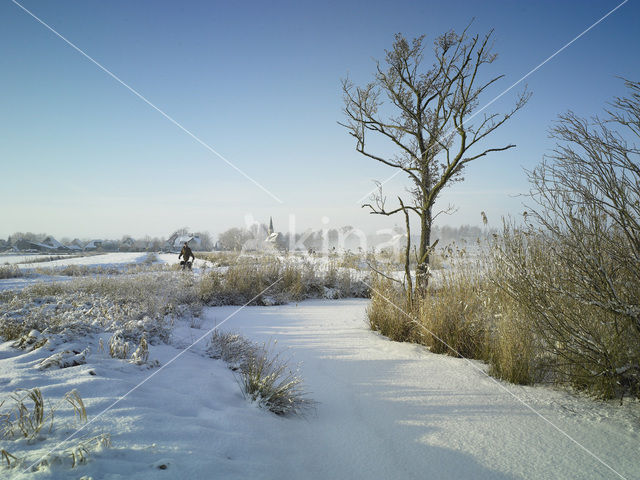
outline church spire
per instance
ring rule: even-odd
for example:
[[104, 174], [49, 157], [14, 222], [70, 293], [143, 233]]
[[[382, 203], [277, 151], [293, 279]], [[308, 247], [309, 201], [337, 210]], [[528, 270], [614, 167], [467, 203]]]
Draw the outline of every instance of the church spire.
[[274, 230], [272, 217], [270, 217], [270, 220], [268, 234], [270, 235], [274, 233]]

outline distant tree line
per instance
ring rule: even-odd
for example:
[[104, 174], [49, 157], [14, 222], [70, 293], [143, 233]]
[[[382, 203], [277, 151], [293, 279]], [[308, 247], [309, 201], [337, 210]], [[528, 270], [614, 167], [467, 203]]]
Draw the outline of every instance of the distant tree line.
[[[188, 232], [188, 229], [183, 228], [173, 232], [169, 237], [153, 237], [148, 235], [138, 238], [127, 235], [123, 236], [119, 239], [106, 239], [61, 237], [55, 240], [63, 246], [73, 249], [88, 249], [102, 251], [160, 251], [168, 248], [168, 239], [178, 236], [191, 236], [199, 238], [199, 243], [191, 248], [204, 251], [214, 250], [215, 246], [212, 236], [207, 232]], [[0, 251], [14, 249], [25, 250], [30, 245], [41, 244], [54, 237], [46, 233], [16, 232], [8, 236], [6, 240], [0, 238]]]
[[[382, 231], [372, 234], [366, 234], [350, 225], [337, 228], [313, 230], [309, 229], [301, 233], [278, 232], [275, 246], [281, 250], [306, 250], [319, 251], [337, 249], [356, 251], [360, 249], [370, 250], [375, 249], [393, 248], [393, 239], [399, 240], [406, 234], [404, 229], [397, 228]], [[268, 230], [265, 225], [256, 225], [251, 228], [233, 227], [219, 234], [217, 246], [219, 250], [238, 251], [249, 248], [254, 250], [255, 242], [266, 239]], [[432, 234], [435, 239], [439, 239], [439, 244], [445, 246], [453, 242], [462, 243], [469, 243], [484, 239], [493, 231], [485, 227], [466, 225], [455, 227], [446, 225], [433, 227]]]

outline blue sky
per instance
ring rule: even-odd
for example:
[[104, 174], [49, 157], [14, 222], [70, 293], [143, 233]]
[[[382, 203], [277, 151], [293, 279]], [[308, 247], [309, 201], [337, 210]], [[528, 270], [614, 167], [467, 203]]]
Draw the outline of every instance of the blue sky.
[[[472, 31], [482, 33], [493, 27], [497, 58], [489, 73], [506, 75], [484, 98], [491, 100], [616, 6], [621, 1], [539, 2], [500, 1], [288, 2], [49, 1], [23, 0], [21, 4], [282, 200], [277, 202], [8, 0], [1, 0], [0, 154], [2, 182], [0, 193], [0, 238], [17, 231], [47, 232], [59, 236], [102, 237], [165, 235], [182, 226], [216, 233], [243, 223], [247, 214], [266, 222], [272, 215], [278, 229], [286, 231], [290, 215], [295, 215], [297, 230], [323, 227], [322, 218], [329, 217], [329, 227], [351, 225], [370, 231], [403, 223], [403, 219], [372, 216], [359, 207], [359, 199], [394, 171], [356, 154], [351, 136], [337, 122], [342, 120], [340, 80], [348, 74], [358, 85], [371, 80], [376, 59], [381, 59], [398, 31], [409, 37], [426, 34], [429, 46], [436, 36], [452, 28], [460, 31], [475, 16]], [[559, 113], [571, 109], [584, 116], [600, 112], [608, 100], [625, 92], [617, 75], [640, 80], [639, 1], [631, 0], [530, 76], [526, 81], [496, 101], [487, 111], [506, 111], [526, 82], [533, 95], [527, 106], [492, 138], [491, 144], [515, 143], [518, 147], [470, 165], [465, 182], [445, 191], [439, 205], [456, 204], [458, 212], [442, 220], [450, 225], [480, 224], [480, 211], [486, 211], [492, 225], [500, 225], [500, 216], [522, 212], [522, 199], [514, 195], [528, 191], [524, 168], [533, 168], [552, 145], [546, 131]], [[401, 175], [387, 184], [389, 195], [401, 192], [407, 183]]]

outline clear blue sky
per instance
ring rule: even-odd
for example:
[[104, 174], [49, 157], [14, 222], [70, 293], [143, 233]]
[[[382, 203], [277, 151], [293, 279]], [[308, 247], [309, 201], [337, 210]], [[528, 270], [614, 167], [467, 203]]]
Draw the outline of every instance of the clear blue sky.
[[[349, 224], [370, 231], [404, 222], [372, 216], [360, 208], [357, 200], [373, 188], [373, 179], [384, 180], [394, 171], [356, 154], [352, 138], [336, 122], [342, 120], [340, 80], [348, 74], [358, 85], [367, 82], [398, 31], [409, 37], [426, 34], [428, 42], [451, 27], [459, 31], [475, 16], [472, 31], [482, 33], [495, 27], [495, 50], [499, 55], [490, 72], [507, 75], [484, 99], [489, 101], [616, 6], [621, 1], [451, 1], [273, 2], [24, 0], [20, 3], [277, 196], [284, 202], [277, 202], [61, 40], [9, 0], [0, 0], [0, 112], [0, 238], [17, 231], [49, 232], [57, 236], [104, 237], [167, 235], [180, 226], [216, 233], [242, 223], [247, 213], [266, 223], [271, 214], [278, 230], [286, 230], [289, 214], [296, 215], [297, 229], [323, 226], [321, 218], [329, 217], [329, 227]], [[440, 205], [455, 204], [459, 212], [443, 221], [453, 225], [480, 223], [480, 210], [486, 211], [492, 224], [499, 225], [501, 216], [522, 211], [521, 200], [512, 195], [528, 190], [524, 168], [533, 168], [552, 145], [546, 131], [559, 113], [572, 109], [583, 116], [598, 113], [611, 97], [625, 92], [617, 75], [640, 80], [640, 7], [637, 0], [630, 1], [525, 80], [533, 95], [527, 107], [494, 136], [492, 144], [515, 143], [517, 148], [471, 165], [464, 183], [444, 192]], [[520, 85], [491, 106], [488, 112], [508, 110]], [[404, 189], [406, 181], [400, 175], [388, 184], [390, 194]]]

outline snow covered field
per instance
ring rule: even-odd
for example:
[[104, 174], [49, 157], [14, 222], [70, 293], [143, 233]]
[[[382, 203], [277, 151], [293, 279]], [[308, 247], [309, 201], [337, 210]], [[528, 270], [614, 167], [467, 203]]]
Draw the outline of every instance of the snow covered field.
[[36, 262], [46, 260], [50, 258], [57, 257], [58, 255], [27, 254], [26, 254], [0, 254], [0, 265], [8, 265], [19, 264], [27, 262]]
[[[184, 323], [176, 328], [172, 345], [151, 346], [150, 358], [167, 367], [151, 369], [116, 360], [98, 351], [94, 338], [86, 365], [43, 372], [33, 367], [49, 353], [46, 348], [26, 353], [3, 344], [0, 349], [0, 384], [3, 392], [39, 386], [45, 397], [57, 398], [74, 387], [85, 400], [89, 422], [83, 433], [110, 433], [112, 446], [92, 453], [88, 464], [72, 469], [63, 463], [33, 474], [14, 469], [3, 472], [3, 478], [138, 478], [312, 479], [345, 478], [389, 479], [420, 478], [512, 479], [519, 478], [638, 478], [639, 410], [594, 402], [549, 389], [499, 385], [464, 360], [431, 354], [422, 347], [392, 342], [368, 330], [364, 322], [367, 300], [325, 300], [275, 307], [219, 307], [206, 309], [200, 329]], [[306, 385], [318, 407], [308, 418], [279, 417], [254, 407], [243, 398], [233, 374], [223, 363], [204, 356], [205, 339], [169, 364], [186, 347], [222, 321], [221, 329], [237, 331], [257, 341], [275, 341], [300, 368]], [[34, 462], [56, 444], [48, 442], [32, 450]], [[602, 463], [552, 426], [549, 421], [601, 459]], [[519, 397], [544, 417], [540, 417], [514, 399]], [[75, 348], [86, 348], [87, 339], [77, 340]], [[58, 446], [62, 450], [74, 440]], [[65, 438], [54, 433], [56, 441]]]
[[[83, 256], [70, 255], [65, 258], [57, 258], [61, 255], [0, 255], [0, 266], [7, 264], [20, 269], [26, 275], [15, 278], [0, 278], [0, 291], [21, 289], [29, 285], [40, 283], [68, 281], [74, 277], [62, 275], [50, 275], [38, 273], [38, 270], [47, 269], [59, 270], [71, 266], [102, 269], [113, 269], [122, 270], [132, 266], [148, 264], [174, 265], [179, 263], [178, 254], [168, 253], [119, 252], [115, 253], [94, 254]], [[197, 258], [193, 266], [197, 270], [205, 265], [210, 266], [210, 262]], [[56, 260], [45, 261], [52, 258]]]
[[[23, 268], [50, 267], [59, 267], [72, 265], [95, 266], [120, 266], [138, 263], [144, 263], [150, 255], [155, 256], [154, 262], [168, 264], [172, 264], [179, 263], [178, 254], [170, 253], [123, 252], [116, 252], [112, 253], [94, 254], [80, 256], [78, 255], [41, 255], [37, 254], [31, 255], [0, 255], [0, 265], [6, 264], [19, 266]], [[198, 263], [203, 263], [205, 260], [198, 260]], [[49, 259], [55, 259], [50, 261], [45, 261]]]
[[[200, 318], [177, 318], [169, 342], [149, 346], [149, 361], [140, 365], [110, 357], [107, 344], [113, 334], [98, 330], [91, 334], [58, 336], [54, 342], [32, 351], [13, 348], [10, 341], [0, 344], [0, 399], [10, 403], [11, 392], [38, 387], [49, 404], [58, 405], [53, 430], [43, 429], [35, 441], [22, 438], [0, 440], [0, 449], [25, 460], [22, 465], [8, 469], [2, 457], [1, 479], [145, 479], [168, 478], [274, 479], [407, 479], [411, 478], [464, 479], [553, 479], [640, 478], [640, 405], [636, 402], [597, 402], [552, 388], [512, 386], [484, 375], [484, 364], [430, 353], [425, 347], [393, 342], [369, 330], [365, 321], [366, 299], [312, 300], [272, 307], [205, 307]], [[270, 342], [300, 373], [310, 397], [317, 407], [305, 417], [279, 417], [251, 403], [242, 395], [237, 376], [224, 363], [205, 354], [212, 329], [236, 332], [256, 342]], [[121, 265], [146, 262], [146, 254], [119, 253], [63, 260], [88, 265]], [[86, 462], [72, 469], [71, 455], [82, 440], [108, 434], [112, 445], [95, 445], [87, 449]], [[86, 404], [88, 423], [77, 422], [72, 407], [61, 399], [74, 388]], [[81, 356], [86, 363], [66, 368], [38, 368], [43, 360], [58, 352], [68, 360]], [[157, 255], [155, 262], [177, 263], [177, 254]], [[48, 464], [35, 472], [27, 468], [45, 457]], [[36, 281], [47, 283], [54, 277], [37, 276]]]

